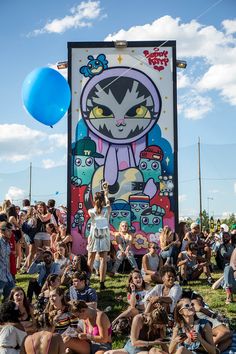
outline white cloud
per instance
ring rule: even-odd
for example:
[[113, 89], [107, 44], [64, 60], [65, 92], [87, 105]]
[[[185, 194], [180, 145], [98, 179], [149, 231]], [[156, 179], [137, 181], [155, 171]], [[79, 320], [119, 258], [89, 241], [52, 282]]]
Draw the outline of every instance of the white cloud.
[[224, 20], [222, 23], [223, 26], [227, 34], [232, 34], [236, 33], [236, 20]]
[[170, 16], [164, 16], [157, 19], [150, 24], [146, 24], [138, 26], [133, 26], [126, 30], [122, 29], [116, 33], [108, 35], [105, 39], [110, 41], [119, 39], [132, 40], [159, 40], [176, 39], [177, 45], [177, 58], [181, 59], [185, 59], [190, 62], [197, 59], [199, 66], [188, 66], [185, 72], [178, 74], [178, 88], [183, 89], [189, 88], [193, 91], [188, 99], [189, 91], [184, 97], [180, 89], [178, 95], [180, 100], [179, 109], [188, 119], [197, 119], [202, 118], [214, 108], [211, 100], [207, 95], [212, 90], [218, 90], [223, 99], [232, 105], [236, 105], [236, 39], [232, 35], [236, 30], [236, 20], [226, 20], [222, 22], [222, 30], [219, 30], [213, 26], [205, 26], [194, 20], [187, 23], [182, 23], [180, 18], [173, 18]]
[[62, 159], [59, 161], [55, 161], [51, 159], [44, 159], [42, 160], [43, 166], [46, 169], [54, 168], [55, 167], [62, 166], [66, 165], [67, 159], [66, 155], [64, 155]]
[[184, 116], [188, 119], [190, 119], [195, 120], [203, 118], [209, 111], [211, 111], [213, 105], [210, 97], [205, 97], [201, 95], [195, 90], [192, 90], [187, 92], [186, 94], [179, 97], [178, 108], [178, 112], [184, 114]]
[[29, 160], [33, 157], [37, 156], [46, 155], [54, 152], [59, 149], [65, 150], [67, 145], [67, 134], [47, 134], [37, 130], [28, 128], [27, 126], [18, 124], [0, 124], [0, 161], [19, 162], [17, 161]]
[[183, 195], [179, 195], [178, 199], [179, 197], [179, 202], [182, 203], [180, 202], [186, 201], [187, 197], [187, 195], [185, 194], [181, 194]]
[[8, 192], [6, 194], [5, 199], [9, 199], [12, 202], [24, 199], [26, 194], [26, 192], [22, 189], [15, 186], [10, 186]]
[[54, 19], [48, 22], [43, 28], [34, 30], [33, 32], [29, 34], [30, 36], [34, 35], [35, 36], [46, 33], [54, 33], [59, 34], [63, 33], [68, 30], [73, 28], [84, 27], [88, 27], [92, 26], [92, 21], [99, 18], [107, 16], [105, 14], [101, 15], [102, 10], [100, 6], [100, 1], [82, 1], [80, 4], [70, 9], [70, 15], [66, 15], [66, 16], [60, 19]]

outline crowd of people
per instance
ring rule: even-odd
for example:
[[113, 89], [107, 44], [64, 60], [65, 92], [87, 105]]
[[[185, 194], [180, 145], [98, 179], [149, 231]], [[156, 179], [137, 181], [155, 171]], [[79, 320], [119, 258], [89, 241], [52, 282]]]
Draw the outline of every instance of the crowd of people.
[[[66, 208], [56, 208], [54, 200], [39, 202], [32, 206], [26, 198], [21, 207], [13, 205], [9, 200], [5, 200], [0, 210], [0, 293], [2, 300], [0, 307], [0, 354], [37, 354], [41, 353], [58, 354], [66, 353], [91, 354], [135, 354], [139, 353], [154, 354], [167, 353], [174, 354], [203, 353], [216, 354], [224, 351], [232, 344], [232, 334], [226, 317], [213, 311], [205, 302], [203, 296], [185, 287], [204, 274], [207, 284], [215, 290], [222, 286], [225, 290], [227, 305], [233, 301], [233, 295], [236, 291], [236, 253], [235, 242], [236, 226], [230, 233], [225, 224], [218, 233], [201, 232], [199, 225], [194, 222], [188, 227], [184, 221], [179, 224], [178, 230], [174, 231], [168, 226], [164, 226], [160, 234], [159, 242], [149, 242], [147, 252], [139, 262], [132, 250], [132, 234], [127, 223], [123, 220], [115, 233], [109, 230], [109, 219], [111, 210], [108, 194], [108, 185], [104, 183], [102, 192], [96, 192], [94, 199], [94, 207], [89, 210], [91, 226], [86, 255], [72, 253], [73, 237], [67, 233], [66, 220]], [[93, 284], [95, 273], [99, 278], [101, 292], [106, 291], [105, 277], [116, 277], [125, 259], [129, 262], [130, 272], [127, 278], [127, 308], [112, 321], [107, 312], [101, 310], [97, 292]], [[128, 339], [124, 347], [119, 349], [112, 349], [112, 335], [126, 335]], [[17, 274], [39, 274], [29, 279], [26, 291], [17, 284]], [[214, 266], [211, 262], [214, 255], [217, 267], [223, 271], [220, 279], [213, 279]]]

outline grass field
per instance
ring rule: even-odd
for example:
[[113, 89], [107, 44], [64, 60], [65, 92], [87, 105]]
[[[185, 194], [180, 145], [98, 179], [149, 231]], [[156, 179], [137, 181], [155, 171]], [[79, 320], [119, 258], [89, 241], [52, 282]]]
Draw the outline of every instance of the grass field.
[[[123, 310], [127, 307], [127, 293], [126, 288], [128, 276], [127, 274], [121, 274], [111, 278], [107, 277], [106, 283], [107, 289], [101, 292], [99, 290], [99, 281], [94, 275], [91, 280], [92, 286], [98, 291], [98, 307], [102, 310], [106, 309], [109, 305], [112, 309], [107, 313], [111, 321]], [[207, 284], [204, 275], [199, 280], [190, 282], [187, 287], [198, 292], [203, 296], [206, 303], [213, 309], [220, 312], [225, 315], [230, 319], [230, 324], [232, 328], [236, 329], [236, 302], [229, 305], [225, 305], [225, 293], [223, 289], [213, 290]], [[19, 275], [17, 278], [17, 285], [22, 286], [25, 290], [27, 289], [28, 281], [31, 276], [27, 275]], [[113, 343], [113, 348], [122, 348], [125, 338], [121, 338], [115, 337]], [[214, 271], [213, 276], [214, 280], [216, 280], [220, 277], [221, 273]]]

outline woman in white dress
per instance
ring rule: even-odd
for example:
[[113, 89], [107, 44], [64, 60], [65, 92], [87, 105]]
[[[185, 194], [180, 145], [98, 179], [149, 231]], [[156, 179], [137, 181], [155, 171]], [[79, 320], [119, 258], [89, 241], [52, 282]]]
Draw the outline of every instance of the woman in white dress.
[[109, 221], [111, 209], [110, 204], [108, 197], [108, 185], [105, 181], [103, 184], [103, 192], [96, 192], [94, 198], [94, 208], [88, 210], [88, 212], [91, 218], [91, 225], [90, 234], [88, 238], [88, 264], [91, 269], [93, 269], [93, 265], [96, 254], [98, 251], [100, 258], [100, 267], [99, 271], [100, 275], [100, 290], [104, 290], [106, 288], [104, 283], [107, 267], [107, 254], [110, 249], [110, 238]]
[[9, 301], [0, 305], [0, 354], [16, 354], [20, 353], [20, 348], [22, 343], [24, 339], [27, 334], [24, 330], [23, 326], [19, 323], [20, 312], [16, 305], [14, 301]]

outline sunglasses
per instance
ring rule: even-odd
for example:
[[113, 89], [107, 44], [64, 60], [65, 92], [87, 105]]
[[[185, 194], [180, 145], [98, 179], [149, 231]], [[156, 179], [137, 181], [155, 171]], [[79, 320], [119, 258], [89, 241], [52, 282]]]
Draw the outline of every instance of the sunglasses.
[[192, 304], [186, 304], [182, 306], [179, 310], [179, 311], [183, 309], [192, 309], [194, 306], [194, 304], [190, 303]]

